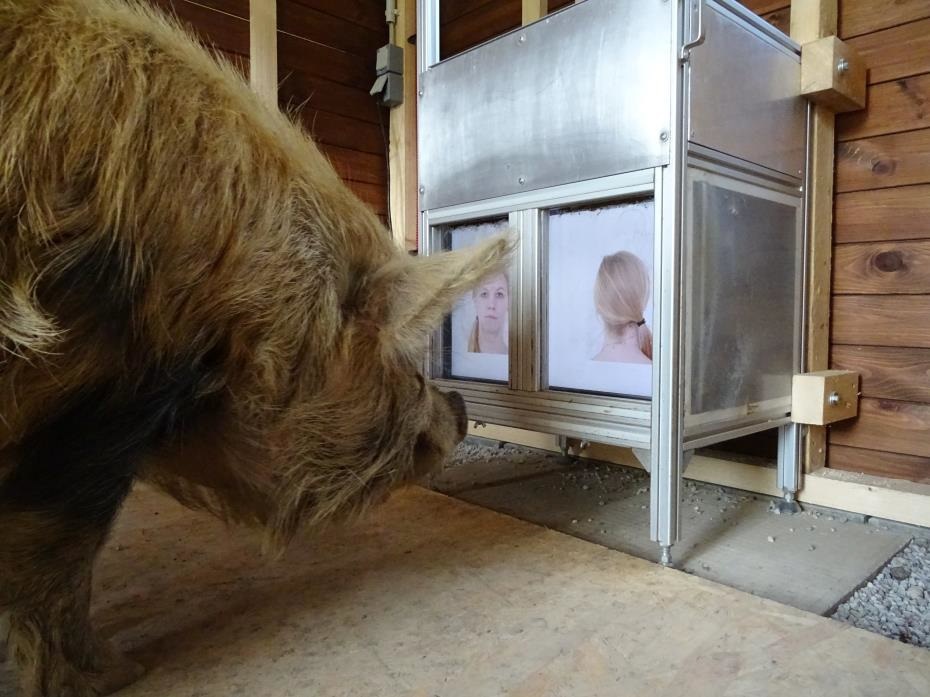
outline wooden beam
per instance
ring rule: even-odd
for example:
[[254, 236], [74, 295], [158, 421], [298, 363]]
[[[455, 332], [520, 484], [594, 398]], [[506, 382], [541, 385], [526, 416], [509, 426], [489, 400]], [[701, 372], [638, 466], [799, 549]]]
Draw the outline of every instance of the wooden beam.
[[548, 0], [522, 0], [522, 23], [524, 26], [538, 20], [548, 14]]
[[391, 110], [389, 130], [389, 193], [391, 220], [390, 225], [395, 242], [409, 251], [417, 249], [418, 212], [417, 207], [416, 116], [417, 96], [416, 51], [414, 46], [408, 43], [408, 38], [416, 33], [416, 0], [396, 0], [397, 20], [394, 36], [394, 43], [402, 48], [404, 55], [404, 102]]
[[[815, 105], [813, 110], [811, 171], [809, 178], [811, 185], [811, 208], [809, 252], [807, 350], [805, 372], [820, 371], [829, 369], [829, 348], [833, 198], [834, 194], [834, 149], [835, 114], [825, 106]], [[791, 7], [790, 34], [797, 42], [803, 45], [835, 34], [837, 29], [837, 0], [793, 0]], [[825, 427], [809, 426], [806, 431], [803, 459], [805, 472], [812, 472], [826, 465], [827, 440]]]
[[838, 0], [792, 0], [791, 5], [790, 36], [801, 45], [826, 37], [836, 35], [838, 23]]
[[277, 31], [276, 0], [250, 0], [249, 8], [250, 20], [249, 25], [250, 47], [250, 86], [271, 108], [277, 108]]

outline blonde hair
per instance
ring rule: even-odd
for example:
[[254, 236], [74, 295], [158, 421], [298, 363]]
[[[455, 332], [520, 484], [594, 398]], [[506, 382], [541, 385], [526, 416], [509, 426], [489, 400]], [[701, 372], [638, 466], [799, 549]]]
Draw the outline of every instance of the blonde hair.
[[652, 358], [652, 332], [645, 324], [644, 313], [649, 298], [650, 288], [650, 280], [646, 266], [636, 255], [624, 250], [604, 257], [599, 268], [595, 283], [594, 296], [595, 307], [609, 331], [620, 334], [629, 326], [635, 327], [639, 349], [651, 360]]
[[[467, 351], [471, 353], [481, 353], [479, 338], [479, 321], [476, 315], [468, 339]], [[494, 276], [484, 278], [478, 286], [476, 286], [472, 292], [473, 299], [480, 286]], [[504, 271], [499, 274], [494, 275], [503, 275], [509, 293], [509, 273]]]

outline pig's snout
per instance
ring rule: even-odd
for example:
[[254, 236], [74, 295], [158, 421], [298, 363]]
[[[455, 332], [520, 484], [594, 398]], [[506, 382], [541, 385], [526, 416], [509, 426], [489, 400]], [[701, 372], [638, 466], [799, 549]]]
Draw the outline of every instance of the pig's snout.
[[455, 418], [459, 439], [464, 439], [467, 434], [467, 425], [468, 419], [466, 405], [464, 398], [457, 392], [452, 391], [444, 394], [447, 401]]

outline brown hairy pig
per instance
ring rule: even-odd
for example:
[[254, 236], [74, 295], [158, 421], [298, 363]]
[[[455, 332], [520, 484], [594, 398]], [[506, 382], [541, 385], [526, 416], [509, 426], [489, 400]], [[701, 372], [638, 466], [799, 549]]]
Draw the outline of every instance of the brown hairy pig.
[[25, 696], [80, 697], [110, 693], [140, 676], [141, 668], [118, 654], [93, 630], [88, 617], [93, 561], [134, 481], [148, 481], [190, 507], [265, 530], [270, 548], [279, 550], [299, 532], [353, 515], [441, 465], [467, 431], [462, 397], [440, 392], [421, 376], [428, 337], [459, 297], [508, 263], [511, 240], [499, 237], [469, 250], [417, 259], [399, 249], [377, 217], [350, 192], [306, 133], [284, 114], [263, 104], [234, 69], [214, 56], [156, 10], [123, 0], [0, 0], [0, 612], [9, 614], [9, 652], [18, 664]]

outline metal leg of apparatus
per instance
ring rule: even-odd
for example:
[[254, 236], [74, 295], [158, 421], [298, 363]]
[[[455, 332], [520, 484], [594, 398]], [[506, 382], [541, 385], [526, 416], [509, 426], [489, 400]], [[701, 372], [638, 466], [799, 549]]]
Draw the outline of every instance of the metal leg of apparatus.
[[661, 552], [660, 563], [665, 566], [673, 566], [671, 549], [680, 537], [680, 495], [682, 475], [691, 457], [691, 453], [672, 449], [665, 458], [651, 457], [650, 470], [651, 481], [650, 490], [650, 523], [652, 539], [658, 542]]
[[776, 504], [777, 511], [781, 513], [795, 513], [801, 510], [796, 500], [796, 494], [800, 488], [801, 478], [801, 439], [800, 425], [794, 423], [779, 427], [778, 442], [777, 485], [783, 494], [783, 499]]

